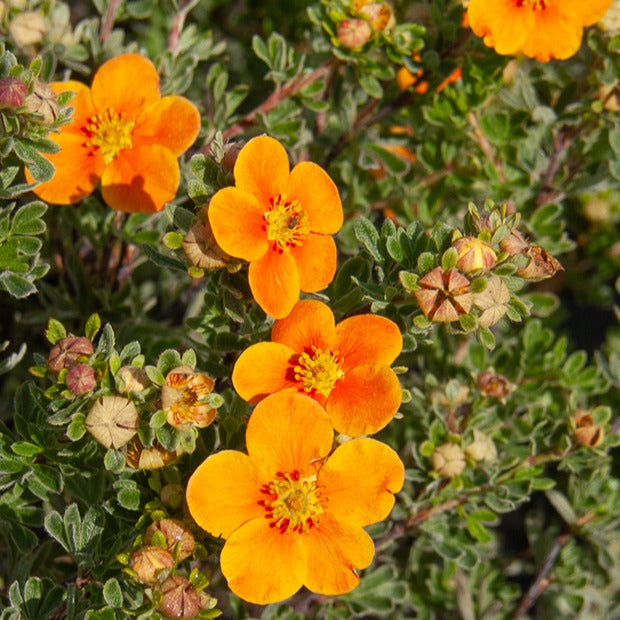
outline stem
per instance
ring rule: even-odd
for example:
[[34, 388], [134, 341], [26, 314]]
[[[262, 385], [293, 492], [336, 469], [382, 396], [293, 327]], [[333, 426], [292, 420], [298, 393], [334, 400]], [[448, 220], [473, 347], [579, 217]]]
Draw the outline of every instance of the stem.
[[492, 164], [496, 172], [501, 183], [505, 183], [506, 181], [501, 163], [493, 147], [483, 132], [479, 124], [477, 117], [473, 111], [469, 111], [466, 116], [468, 122], [473, 131], [475, 139], [483, 153]]
[[181, 33], [183, 29], [185, 20], [190, 11], [197, 5], [199, 0], [184, 0], [179, 7], [178, 13], [176, 15], [173, 20], [168, 40], [168, 48], [176, 57], [176, 48], [178, 44]]
[[113, 28], [117, 13], [121, 3], [121, 0], [110, 0], [105, 14], [101, 25], [100, 34], [100, 39], [102, 42], [106, 40], [111, 33]]

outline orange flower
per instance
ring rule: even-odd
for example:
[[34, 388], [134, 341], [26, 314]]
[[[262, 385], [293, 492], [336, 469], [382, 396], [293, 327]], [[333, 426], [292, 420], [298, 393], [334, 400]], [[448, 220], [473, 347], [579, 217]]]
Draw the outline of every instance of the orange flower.
[[397, 454], [387, 445], [368, 438], [351, 440], [338, 447], [329, 457], [334, 435], [328, 417], [318, 404], [308, 397], [294, 393], [279, 393], [270, 396], [260, 403], [251, 415], [246, 434], [248, 455], [229, 449], [208, 457], [193, 474], [188, 483], [187, 500], [190, 511], [197, 524], [213, 535], [227, 539], [220, 557], [221, 569], [232, 591], [245, 600], [259, 604], [269, 604], [288, 598], [304, 585], [311, 591], [327, 595], [339, 595], [350, 591], [360, 582], [355, 570], [365, 568], [371, 563], [374, 553], [373, 541], [362, 528], [387, 518], [394, 504], [394, 494], [402, 488], [405, 470]]
[[389, 366], [401, 352], [402, 337], [396, 324], [385, 318], [373, 315], [360, 315], [348, 318], [336, 325], [333, 314], [327, 305], [315, 300], [305, 300], [297, 303], [288, 317], [275, 322], [272, 332], [272, 342], [263, 342], [251, 346], [242, 353], [235, 365], [232, 375], [233, 384], [240, 396], [249, 402], [256, 403], [269, 394], [284, 390], [305, 393], [323, 405], [337, 431], [354, 437], [377, 432], [391, 420], [401, 404], [401, 388], [395, 373]]
[[[108, 205], [120, 211], [148, 213], [158, 211], [174, 198], [179, 185], [180, 173], [177, 159], [194, 141], [200, 129], [200, 115], [195, 106], [185, 98], [177, 96], [160, 97], [159, 78], [153, 63], [137, 54], [124, 54], [103, 64], [95, 74], [90, 88], [76, 81], [56, 82], [50, 85], [55, 92], [75, 91], [73, 120], [62, 127], [57, 135], [49, 135], [61, 148], [60, 152], [46, 156], [56, 168], [54, 178], [36, 187], [33, 191], [45, 201], [56, 204], [73, 204], [93, 193], [100, 180], [102, 197]], [[32, 176], [27, 172], [27, 181], [32, 182]]]
[[565, 59], [575, 54], [580, 47], [583, 27], [591, 25], [600, 19], [611, 5], [611, 0], [471, 0], [468, 6], [468, 19], [473, 32], [478, 36], [483, 37], [486, 45], [495, 49], [497, 53], [505, 55], [515, 55], [520, 53], [543, 62], [548, 62], [551, 58]]
[[325, 171], [312, 162], [300, 162], [290, 172], [286, 151], [279, 142], [269, 136], [260, 136], [249, 141], [240, 152], [234, 167], [235, 186], [219, 190], [213, 197], [209, 205], [208, 216], [217, 243], [228, 254], [249, 262], [249, 284], [256, 301], [266, 313], [276, 318], [282, 318], [288, 314], [298, 299], [300, 291], [315, 292], [327, 286], [333, 278], [336, 268], [336, 245], [331, 235], [339, 230], [343, 222], [343, 211], [337, 188]]

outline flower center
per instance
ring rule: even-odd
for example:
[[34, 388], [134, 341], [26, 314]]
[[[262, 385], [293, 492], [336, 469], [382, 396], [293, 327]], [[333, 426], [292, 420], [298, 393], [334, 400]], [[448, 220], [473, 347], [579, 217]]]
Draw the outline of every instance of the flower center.
[[519, 8], [523, 7], [530, 8], [535, 11], [542, 10], [546, 9], [550, 4], [550, 0], [516, 0], [516, 3]]
[[86, 125], [86, 128], [90, 135], [88, 140], [85, 146], [98, 148], [102, 155], [106, 164], [110, 164], [122, 150], [131, 148], [132, 144], [131, 133], [135, 125], [134, 121], [125, 120], [124, 115], [115, 112], [114, 110], [109, 109], [104, 112], [90, 117]]
[[284, 533], [290, 529], [299, 533], [307, 531], [318, 524], [317, 517], [324, 512], [316, 482], [316, 475], [302, 479], [302, 472], [294, 471], [290, 473], [278, 474], [277, 478], [262, 487], [261, 491], [270, 497], [260, 502], [266, 509], [267, 513], [266, 517], [272, 521], [271, 527], [277, 527]]
[[309, 217], [297, 200], [288, 201], [279, 194], [275, 199], [272, 199], [272, 207], [263, 215], [267, 224], [266, 228], [268, 240], [273, 241], [282, 251], [288, 246], [298, 246], [302, 245], [303, 241], [310, 231], [309, 226]]
[[323, 350], [312, 345], [312, 353], [303, 353], [298, 357], [297, 364], [293, 369], [295, 374], [295, 380], [303, 383], [303, 389], [307, 392], [315, 391], [327, 397], [330, 393], [336, 384], [345, 374], [341, 367], [342, 360], [339, 358], [337, 353], [332, 353], [329, 349]]

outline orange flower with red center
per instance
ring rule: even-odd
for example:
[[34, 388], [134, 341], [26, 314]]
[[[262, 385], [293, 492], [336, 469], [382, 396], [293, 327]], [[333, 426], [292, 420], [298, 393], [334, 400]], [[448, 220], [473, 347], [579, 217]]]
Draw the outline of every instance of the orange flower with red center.
[[467, 14], [470, 27], [477, 36], [483, 37], [486, 45], [495, 49], [497, 53], [504, 55], [515, 55], [520, 53], [543, 62], [548, 62], [551, 58], [565, 59], [575, 54], [580, 46], [584, 26], [592, 25], [602, 17], [609, 8], [612, 0], [470, 0]]
[[[75, 91], [73, 120], [60, 128], [59, 133], [48, 136], [62, 148], [58, 153], [45, 155], [57, 170], [52, 179], [37, 186], [33, 191], [42, 199], [53, 204], [73, 204], [91, 194], [100, 182], [103, 200], [114, 209], [129, 212], [157, 212], [175, 197], [181, 177], [177, 159], [196, 140], [200, 127], [200, 116], [196, 107], [187, 99], [177, 96], [160, 97], [158, 72], [149, 60], [136, 54], [125, 54], [104, 63], [95, 74], [90, 88], [76, 81], [55, 82], [50, 85], [54, 92]], [[28, 181], [33, 182], [32, 176], [27, 172]]]
[[312, 162], [301, 162], [290, 171], [286, 150], [278, 141], [267, 136], [260, 136], [249, 141], [240, 152], [234, 167], [235, 186], [221, 189], [213, 196], [208, 209], [209, 222], [218, 245], [228, 254], [249, 262], [249, 284], [256, 301], [265, 312], [275, 318], [281, 318], [287, 315], [298, 300], [300, 291], [315, 292], [325, 288], [333, 279], [336, 268], [336, 246], [332, 236], [343, 224], [343, 210], [337, 188], [326, 172]]
[[312, 300], [305, 300], [297, 303], [288, 317], [275, 322], [271, 336], [273, 341], [254, 344], [244, 351], [236, 362], [232, 375], [234, 387], [243, 399], [255, 403], [269, 394], [285, 390], [305, 393], [323, 405], [336, 431], [354, 437], [377, 432], [391, 420], [401, 404], [402, 393], [398, 379], [390, 365], [400, 353], [402, 346], [402, 337], [397, 325], [388, 319], [373, 315], [360, 315], [348, 318], [336, 325], [333, 313], [325, 304]]
[[387, 518], [394, 504], [394, 495], [404, 483], [404, 467], [397, 454], [387, 445], [368, 438], [351, 440], [341, 445], [331, 454], [333, 431], [328, 417], [319, 405], [308, 397], [294, 393], [277, 393], [263, 400], [251, 414], [246, 433], [247, 454], [226, 450], [210, 456], [200, 465], [189, 480], [187, 491], [188, 508], [198, 525], [213, 535], [227, 539], [220, 556], [221, 569], [232, 591], [245, 600], [259, 604], [273, 603], [290, 597], [304, 585], [311, 591], [327, 595], [339, 595], [350, 591], [360, 582], [355, 570], [365, 568], [371, 563], [374, 553], [373, 541], [362, 528]]

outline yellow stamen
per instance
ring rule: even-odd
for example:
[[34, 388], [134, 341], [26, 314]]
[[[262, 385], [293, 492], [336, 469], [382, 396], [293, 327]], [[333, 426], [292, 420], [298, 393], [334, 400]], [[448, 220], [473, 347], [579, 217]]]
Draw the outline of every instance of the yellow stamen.
[[329, 349], [323, 350], [312, 345], [312, 354], [304, 353], [299, 356], [298, 360], [298, 364], [294, 366], [295, 380], [303, 383], [303, 389], [307, 392], [315, 391], [327, 397], [334, 387], [337, 382], [345, 375], [340, 365], [342, 360], [340, 360], [337, 353], [332, 353]]
[[98, 148], [100, 151], [106, 164], [110, 164], [122, 150], [129, 149], [132, 147], [132, 142], [131, 133], [135, 125], [135, 121], [128, 121], [124, 119], [124, 114], [117, 113], [113, 110], [109, 109], [104, 112], [91, 116], [86, 125], [86, 129], [90, 134], [89, 139], [85, 144], [85, 146]]
[[316, 475], [302, 479], [302, 472], [294, 471], [292, 473], [278, 474], [278, 478], [273, 480], [262, 488], [262, 492], [270, 496], [269, 499], [264, 500], [260, 503], [266, 508], [267, 516], [272, 522], [271, 526], [279, 528], [283, 533], [289, 530], [300, 532], [306, 532], [318, 523], [318, 516], [324, 512], [319, 490], [316, 484]]
[[268, 240], [274, 241], [279, 248], [283, 250], [290, 246], [299, 246], [303, 244], [303, 241], [310, 231], [309, 226], [309, 217], [297, 200], [288, 201], [279, 194], [275, 199], [272, 199], [272, 208], [263, 215], [267, 223], [266, 227]]
[[517, 7], [529, 7], [535, 11], [547, 9], [550, 3], [550, 0], [517, 0]]

